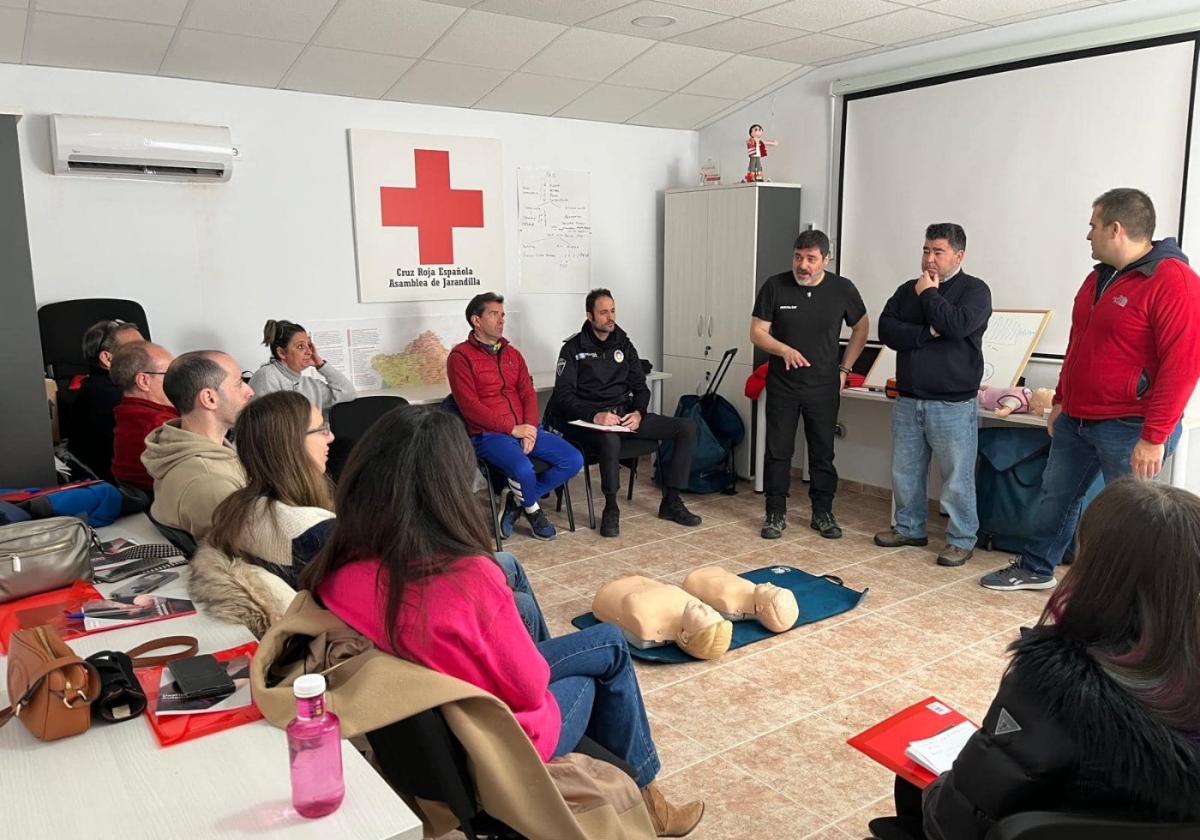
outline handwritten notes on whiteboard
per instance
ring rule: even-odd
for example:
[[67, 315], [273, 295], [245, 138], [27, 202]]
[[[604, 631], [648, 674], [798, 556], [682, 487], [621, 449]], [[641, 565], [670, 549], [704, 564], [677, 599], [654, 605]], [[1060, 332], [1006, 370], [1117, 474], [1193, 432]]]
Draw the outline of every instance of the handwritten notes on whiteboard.
[[590, 174], [585, 172], [521, 166], [517, 171], [518, 185], [519, 241], [522, 291], [529, 293], [586, 293], [590, 287], [590, 255], [591, 233], [590, 202]]
[[1052, 310], [1014, 310], [994, 309], [982, 340], [985, 364], [982, 385], [1004, 387], [1014, 387], [1021, 376], [1045, 328], [1053, 314]]

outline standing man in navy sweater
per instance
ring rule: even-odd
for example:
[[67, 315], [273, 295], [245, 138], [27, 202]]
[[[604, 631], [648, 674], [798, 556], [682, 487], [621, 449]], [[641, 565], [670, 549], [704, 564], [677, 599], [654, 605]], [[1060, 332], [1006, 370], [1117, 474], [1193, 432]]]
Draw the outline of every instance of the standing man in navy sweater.
[[972, 556], [979, 525], [975, 493], [974, 472], [978, 443], [978, 392], [984, 369], [982, 338], [992, 311], [990, 288], [983, 281], [960, 270], [966, 250], [966, 234], [960, 224], [940, 223], [927, 226], [922, 254], [922, 275], [901, 285], [886, 304], [879, 321], [879, 338], [897, 353], [897, 386], [900, 393], [892, 412], [892, 483], [896, 512], [893, 528], [876, 534], [873, 542], [884, 547], [927, 545], [927, 479], [931, 455], [937, 460], [942, 479], [941, 503], [949, 515], [945, 546], [936, 559], [940, 566], [961, 566]]
[[1126, 475], [1146, 481], [1155, 477], [1179, 440], [1181, 417], [1200, 377], [1200, 280], [1173, 238], [1152, 241], [1157, 216], [1150, 198], [1138, 189], [1118, 188], [1101, 195], [1093, 204], [1088, 236], [1095, 265], [1074, 300], [1070, 337], [1048, 421], [1052, 442], [1029, 542], [1008, 567], [984, 576], [980, 585], [993, 590], [1048, 589], [1056, 585], [1054, 570], [1075, 535], [1085, 493], [1099, 472], [1107, 484]]

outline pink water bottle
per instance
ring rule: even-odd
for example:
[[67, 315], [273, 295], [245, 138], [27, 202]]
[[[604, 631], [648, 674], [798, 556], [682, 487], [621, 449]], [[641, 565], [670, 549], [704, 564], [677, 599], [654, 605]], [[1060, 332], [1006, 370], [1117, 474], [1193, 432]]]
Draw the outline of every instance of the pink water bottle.
[[324, 697], [326, 686], [324, 677], [318, 673], [299, 676], [292, 686], [297, 702], [297, 716], [286, 727], [289, 750], [293, 807], [300, 815], [307, 818], [322, 817], [335, 811], [343, 801], [344, 789], [339, 723], [337, 716], [325, 710]]

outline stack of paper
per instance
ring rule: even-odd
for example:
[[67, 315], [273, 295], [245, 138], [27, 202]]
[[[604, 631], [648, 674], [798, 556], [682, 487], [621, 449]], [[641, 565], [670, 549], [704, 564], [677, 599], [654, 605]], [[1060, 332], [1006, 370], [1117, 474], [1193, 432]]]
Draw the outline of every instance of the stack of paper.
[[906, 756], [928, 770], [937, 775], [950, 770], [953, 763], [970, 737], [976, 732], [976, 726], [968, 721], [964, 721], [931, 737], [911, 742], [905, 752]]

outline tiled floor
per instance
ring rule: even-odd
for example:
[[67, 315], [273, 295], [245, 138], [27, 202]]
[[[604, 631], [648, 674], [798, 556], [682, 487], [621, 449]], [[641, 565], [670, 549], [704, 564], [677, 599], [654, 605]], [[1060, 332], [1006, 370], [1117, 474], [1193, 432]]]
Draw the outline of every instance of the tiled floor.
[[809, 529], [806, 490], [797, 477], [784, 539], [769, 543], [759, 537], [764, 502], [743, 483], [737, 496], [687, 497], [688, 505], [705, 520], [692, 530], [656, 519], [659, 494], [644, 467], [631, 503], [622, 499], [621, 537], [607, 540], [587, 528], [585, 497], [579, 478], [572, 483], [578, 532], [568, 533], [565, 514], [551, 514], [561, 533], [555, 542], [537, 542], [519, 533], [506, 544], [526, 566], [554, 634], [573, 632], [569, 619], [589, 610], [595, 589], [610, 579], [636, 573], [678, 583], [692, 568], [713, 563], [736, 572], [781, 562], [816, 574], [835, 573], [850, 587], [870, 590], [858, 609], [730, 653], [717, 661], [660, 666], [636, 665], [663, 765], [660, 781], [672, 798], [704, 797], [708, 811], [694, 838], [774, 838], [824, 840], [867, 837], [867, 820], [891, 812], [891, 774], [845, 744], [847, 738], [912, 702], [934, 694], [978, 721], [987, 709], [1006, 663], [1004, 649], [1021, 625], [1035, 621], [1047, 593], [996, 593], [978, 587], [978, 577], [1007, 563], [1007, 555], [981, 551], [961, 569], [938, 568], [933, 559], [942, 542], [944, 519], [932, 517], [929, 549], [880, 549], [870, 536], [889, 524], [889, 502], [875, 497], [842, 491], [834, 507], [845, 534], [841, 540], [825, 540]]

